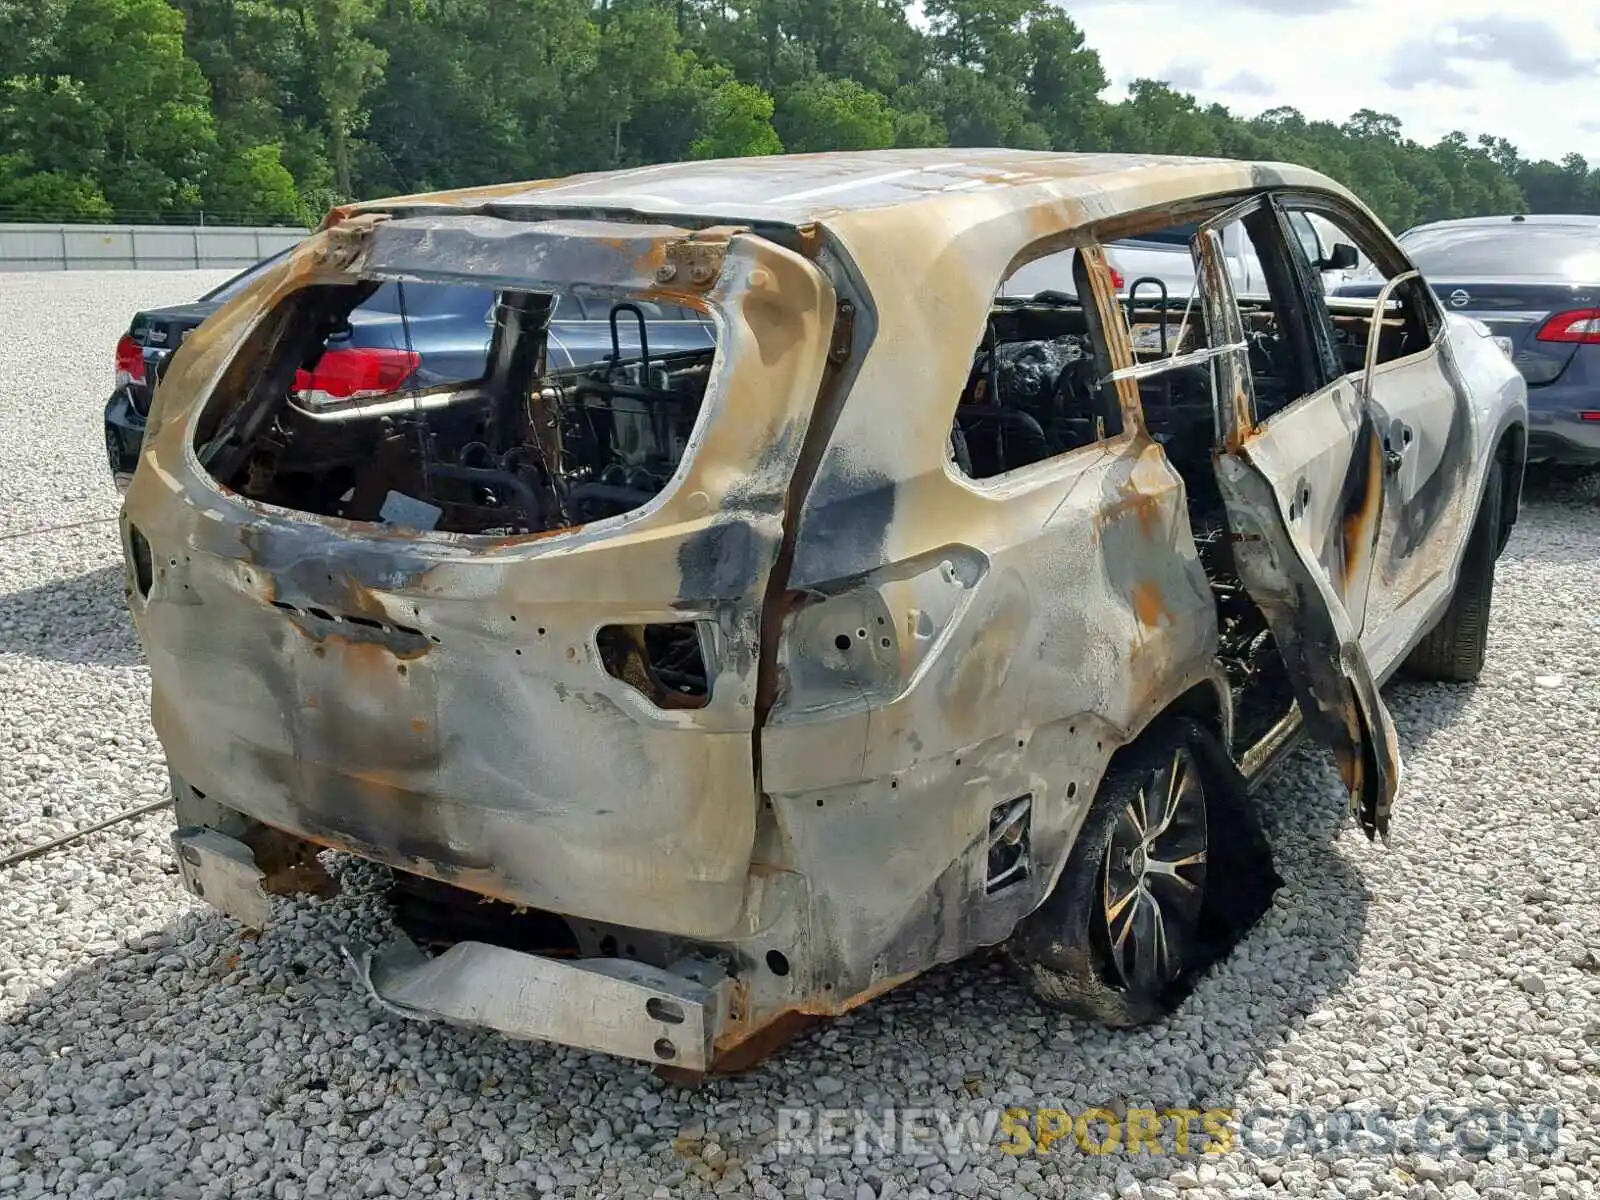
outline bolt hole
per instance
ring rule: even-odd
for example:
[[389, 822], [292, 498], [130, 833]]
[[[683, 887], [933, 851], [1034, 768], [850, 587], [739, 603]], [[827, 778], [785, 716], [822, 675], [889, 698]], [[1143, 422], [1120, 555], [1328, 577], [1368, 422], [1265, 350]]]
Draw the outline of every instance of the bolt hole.
[[834, 638], [834, 643], [837, 649], [841, 651], [848, 651], [852, 644], [851, 639], [848, 634], [841, 633]]
[[602, 956], [609, 957], [615, 957], [617, 949], [617, 942], [614, 936], [607, 935], [600, 941], [599, 948]]
[[892, 790], [899, 788], [898, 787], [898, 780], [891, 779], [890, 786]]
[[646, 1012], [652, 1019], [669, 1024], [682, 1024], [686, 1018], [682, 1007], [675, 1002], [659, 997], [651, 997], [646, 1002]]
[[1077, 790], [1077, 786], [1075, 782], [1069, 782], [1066, 792], [1068, 799], [1075, 797]]
[[520, 656], [524, 653], [521, 648], [516, 648], [514, 652], [516, 656]]
[[824, 801], [822, 798], [818, 798], [815, 803], [816, 807], [820, 808], [824, 807]]
[[876, 618], [876, 622], [879, 626], [886, 624], [885, 618], [881, 616]]
[[537, 630], [537, 634], [541, 637], [546, 636], [546, 627], [540, 626]]
[[958, 757], [955, 760], [955, 766], [962, 766], [962, 758]]
[[789, 975], [790, 965], [785, 955], [776, 949], [767, 951], [765, 960], [769, 970], [776, 976], [783, 977]]
[[664, 1037], [657, 1040], [654, 1044], [654, 1051], [659, 1058], [670, 1060], [676, 1057], [676, 1051], [672, 1042]]
[[867, 631], [864, 627], [857, 630], [857, 638], [864, 640], [867, 638]]
[[830, 992], [832, 991], [833, 985], [830, 983], [825, 982], [823, 985], [823, 990]]
[[510, 621], [514, 623], [518, 620], [517, 616], [514, 614], [510, 614]]
[[885, 637], [881, 639], [881, 646], [886, 649], [890, 648], [891, 643], [889, 638]]
[[397, 673], [401, 676], [406, 676], [408, 673], [408, 669], [406, 665], [402, 664], [397, 667]]
[[1025, 743], [1024, 739], [1019, 738], [1017, 742], [1018, 748], [1024, 748]]

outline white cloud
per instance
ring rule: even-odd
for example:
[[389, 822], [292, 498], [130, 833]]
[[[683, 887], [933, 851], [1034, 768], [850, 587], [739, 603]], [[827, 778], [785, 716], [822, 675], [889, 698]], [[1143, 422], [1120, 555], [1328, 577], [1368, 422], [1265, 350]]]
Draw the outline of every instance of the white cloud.
[[1227, 93], [1252, 96], [1275, 96], [1278, 89], [1261, 75], [1253, 71], [1241, 71], [1217, 86], [1218, 90]]
[[1246, 116], [1285, 104], [1312, 118], [1342, 121], [1363, 107], [1392, 113], [1402, 120], [1406, 135], [1429, 143], [1456, 129], [1506, 137], [1527, 156], [1557, 158], [1575, 150], [1600, 167], [1600, 131], [1587, 121], [1600, 72], [1600, 0], [1571, 0], [1549, 19], [1511, 15], [1501, 0], [1262, 0], [1055, 0], [1079, 23], [1119, 87], [1138, 77], [1161, 78]]
[[1431, 37], [1406, 40], [1395, 50], [1386, 81], [1403, 90], [1433, 81], [1460, 88], [1472, 88], [1472, 81], [1457, 64], [1463, 62], [1503, 64], [1536, 85], [1595, 77], [1597, 60], [1575, 54], [1562, 33], [1543, 19], [1494, 15], [1448, 22], [1434, 30]]

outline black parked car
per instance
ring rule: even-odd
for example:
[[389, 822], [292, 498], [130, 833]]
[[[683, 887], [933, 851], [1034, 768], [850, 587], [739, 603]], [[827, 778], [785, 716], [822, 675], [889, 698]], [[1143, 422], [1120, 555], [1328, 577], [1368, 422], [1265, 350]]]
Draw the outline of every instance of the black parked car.
[[[314, 370], [298, 372], [294, 389], [301, 403], [310, 408], [335, 406], [476, 379], [484, 375], [493, 327], [495, 290], [456, 284], [384, 283], [350, 315], [349, 333], [331, 341]], [[125, 488], [136, 468], [154, 386], [169, 356], [191, 331], [256, 278], [278, 256], [274, 254], [191, 303], [137, 313], [115, 348], [115, 388], [105, 408], [105, 436], [110, 469], [119, 488]], [[694, 310], [644, 301], [615, 305], [607, 299], [566, 294], [559, 297], [548, 335], [552, 366], [583, 366], [613, 355], [639, 353], [641, 322], [651, 353], [713, 347], [716, 335], [709, 319]]]
[[[1408, 230], [1397, 239], [1448, 310], [1478, 319], [1500, 337], [1528, 385], [1529, 421], [1527, 459], [1587, 468], [1600, 466], [1600, 216], [1542, 214], [1467, 218], [1432, 222]], [[1350, 283], [1336, 289], [1341, 295], [1376, 295], [1382, 284]]]

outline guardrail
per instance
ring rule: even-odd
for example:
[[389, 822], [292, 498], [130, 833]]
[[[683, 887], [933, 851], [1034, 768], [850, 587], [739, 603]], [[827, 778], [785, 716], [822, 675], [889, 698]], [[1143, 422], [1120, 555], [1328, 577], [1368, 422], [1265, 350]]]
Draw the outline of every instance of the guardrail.
[[148, 269], [243, 269], [304, 239], [310, 231], [288, 227], [232, 227], [210, 226], [40, 224], [0, 223], [0, 272], [65, 270]]

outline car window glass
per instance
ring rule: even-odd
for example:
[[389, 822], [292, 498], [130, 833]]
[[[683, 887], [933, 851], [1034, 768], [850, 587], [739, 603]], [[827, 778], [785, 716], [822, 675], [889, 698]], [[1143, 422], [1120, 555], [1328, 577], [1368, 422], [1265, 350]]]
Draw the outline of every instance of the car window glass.
[[1473, 278], [1507, 276], [1560, 279], [1586, 283], [1600, 279], [1600, 222], [1595, 228], [1507, 224], [1490, 226], [1460, 226], [1413, 230], [1401, 238], [1401, 244], [1418, 269], [1431, 276]]
[[1303, 212], [1298, 211], [1290, 213], [1290, 223], [1308, 261], [1314, 264], [1320, 260], [1322, 253], [1315, 230], [1307, 214]]
[[358, 307], [357, 312], [363, 311], [398, 315], [403, 312], [411, 318], [455, 315], [482, 319], [494, 301], [494, 290], [450, 284], [410, 282], [405, 283], [385, 282]]
[[291, 251], [292, 246], [264, 259], [199, 298], [204, 302], [225, 302], [241, 292]]

